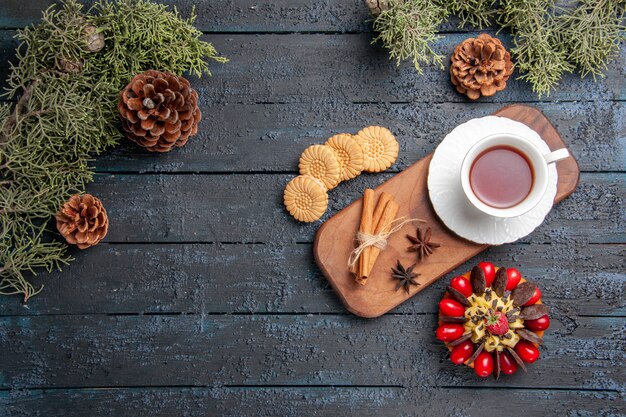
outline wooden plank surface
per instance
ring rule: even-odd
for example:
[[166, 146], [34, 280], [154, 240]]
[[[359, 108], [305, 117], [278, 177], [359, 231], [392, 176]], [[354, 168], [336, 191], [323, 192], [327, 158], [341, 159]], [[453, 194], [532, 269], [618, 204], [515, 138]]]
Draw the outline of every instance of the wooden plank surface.
[[[176, 7], [184, 17], [188, 17], [194, 7], [198, 17], [195, 25], [201, 30], [212, 32], [343, 32], [366, 31], [370, 29], [368, 11], [361, 0], [323, 0], [312, 2], [305, 0], [246, 0], [242, 1], [224, 0], [196, 0], [192, 2], [184, 0], [157, 0], [157, 2]], [[43, 10], [54, 4], [55, 0], [3, 0], [3, 12], [0, 16], [0, 28], [17, 29], [37, 22]], [[88, 8], [95, 0], [78, 0]]]
[[[3, 303], [0, 315], [65, 315], [142, 313], [205, 313], [348, 314], [315, 265], [310, 244], [269, 245], [265, 244], [172, 244], [102, 244], [88, 251], [72, 251], [77, 260], [60, 272], [41, 275], [34, 280], [38, 284], [45, 284], [45, 297], [39, 297], [25, 307], [16, 301]], [[545, 301], [564, 322], [580, 315], [626, 316], [623, 272], [626, 267], [626, 252], [623, 245], [603, 244], [514, 244], [490, 248], [481, 256], [498, 264], [518, 268], [541, 285]], [[448, 279], [442, 279], [417, 296], [392, 311], [396, 314], [435, 314], [439, 300], [448, 284]], [[447, 275], [451, 277], [470, 270], [475, 261], [471, 260]]]
[[619, 390], [626, 382], [623, 370], [626, 348], [623, 317], [578, 317], [562, 324], [556, 320], [544, 337], [546, 347], [541, 349], [541, 361], [529, 366], [529, 372], [496, 381], [492, 378], [478, 380], [470, 368], [456, 367], [448, 359], [449, 351], [433, 336], [436, 326], [436, 315], [387, 315], [373, 321], [350, 315], [331, 316], [301, 315], [236, 315], [185, 314], [169, 316], [113, 316], [107, 315], [19, 317], [0, 318], [0, 343], [13, 354], [0, 356], [0, 388], [48, 387], [55, 388], [201, 385], [206, 386], [239, 385], [366, 385], [415, 387], [424, 386], [570, 388]]
[[[94, 162], [99, 173], [89, 190], [103, 199], [111, 218], [111, 230], [104, 243], [87, 251], [71, 251], [78, 259], [62, 273], [42, 274], [34, 282], [47, 284], [43, 294], [23, 306], [17, 297], [0, 299], [0, 416], [209, 415], [382, 415], [507, 415], [520, 416], [567, 415], [624, 416], [624, 327], [626, 283], [626, 214], [623, 207], [626, 196], [626, 47], [598, 84], [569, 75], [552, 95], [539, 101], [526, 84], [514, 79], [503, 94], [471, 104], [452, 90], [446, 71], [428, 67], [421, 78], [406, 64], [396, 67], [381, 47], [369, 45], [372, 36], [362, 0], [321, 1], [285, 0], [168, 0], [186, 15], [194, 2], [203, 36], [232, 60], [226, 65], [213, 65], [214, 78], [191, 79], [199, 93], [204, 118], [199, 133], [185, 148], [166, 155], [152, 156], [125, 144]], [[298, 225], [285, 214], [280, 201], [284, 185], [296, 173], [298, 156], [304, 148], [342, 130], [352, 132], [373, 122], [391, 127], [402, 145], [399, 161], [387, 174], [362, 176], [332, 191], [327, 218], [350, 203], [367, 187], [376, 186], [430, 152], [453, 126], [515, 102], [529, 102], [545, 113], [568, 142], [583, 171], [578, 192], [556, 207], [543, 225], [524, 241], [485, 251], [484, 258], [519, 268], [539, 281], [554, 314], [542, 360], [531, 366], [530, 372], [500, 381], [475, 379], [469, 370], [451, 366], [445, 349], [433, 337], [436, 304], [447, 278], [373, 323], [348, 315], [313, 263], [310, 246], [318, 225]], [[36, 21], [52, 0], [4, 0], [0, 14], [0, 44], [0, 59], [5, 63], [13, 55], [15, 29]], [[444, 55], [474, 30], [446, 25], [441, 30], [454, 31], [436, 46]], [[9, 66], [0, 65], [0, 79], [5, 79]], [[474, 259], [449, 275], [470, 269]], [[507, 401], [493, 404], [495, 392]]]
[[499, 389], [497, 397], [504, 401], [493, 401], [493, 396], [488, 391], [465, 388], [433, 387], [422, 387], [415, 389], [368, 387], [297, 387], [220, 387], [210, 388], [200, 387], [93, 389], [73, 389], [0, 392], [0, 407], [4, 406], [10, 416], [51, 416], [82, 417], [86, 415], [162, 415], [166, 416], [181, 415], [192, 417], [214, 415], [245, 416], [253, 412], [257, 417], [344, 416], [358, 417], [372, 415], [383, 417], [416, 416], [464, 416], [477, 417], [503, 415], [522, 415], [526, 417], [545, 417], [548, 413], [578, 416], [610, 417], [623, 415], [623, 399], [621, 395], [613, 391]]
[[[197, 15], [196, 27], [205, 32], [269, 33], [316, 32], [331, 33], [366, 32], [371, 31], [371, 18], [363, 0], [321, 0], [313, 2], [305, 0], [245, 0], [241, 1], [225, 0], [196, 0], [192, 2], [184, 0], [156, 0], [156, 2], [175, 7], [185, 17], [189, 16], [194, 8]], [[26, 2], [18, 0], [3, 0], [4, 12], [0, 17], [0, 28], [17, 29], [37, 22], [41, 11], [54, 4], [55, 0], [30, 0]], [[445, 22], [440, 26], [440, 31], [456, 31], [465, 32], [472, 29], [468, 27], [459, 29], [456, 17], [451, 17], [449, 22]], [[95, 3], [95, 0], [78, 0], [87, 7]]]

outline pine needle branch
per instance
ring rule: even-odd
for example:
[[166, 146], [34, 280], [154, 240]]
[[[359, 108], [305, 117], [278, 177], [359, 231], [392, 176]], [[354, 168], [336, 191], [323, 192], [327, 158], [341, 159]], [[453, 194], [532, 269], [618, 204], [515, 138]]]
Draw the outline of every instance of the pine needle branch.
[[443, 61], [444, 57], [433, 49], [432, 43], [441, 38], [437, 33], [437, 29], [449, 13], [434, 0], [388, 0], [389, 8], [381, 12], [374, 22], [373, 28], [379, 35], [372, 41], [374, 43], [380, 40], [385, 48], [389, 49], [390, 59], [395, 60], [398, 66], [402, 61], [410, 59], [419, 75], [423, 73], [422, 64], [434, 64], [443, 69]]
[[531, 85], [533, 90], [538, 96], [547, 95], [557, 86], [564, 73], [574, 71], [574, 65], [567, 61], [567, 54], [561, 47], [557, 22], [554, 16], [555, 6], [554, 0], [500, 0], [499, 23], [502, 28], [509, 28], [513, 35], [514, 46], [510, 51], [515, 60], [517, 68], [522, 74], [519, 78], [528, 81]]
[[462, 28], [468, 25], [477, 28], [483, 28], [492, 24], [492, 20], [496, 15], [497, 10], [494, 6], [497, 0], [440, 0], [441, 7], [445, 7], [449, 14], [457, 16], [459, 19], [459, 26]]
[[[42, 290], [31, 285], [30, 277], [40, 271], [57, 269], [71, 261], [66, 252], [67, 245], [57, 240], [50, 224], [52, 217], [63, 202], [73, 194], [82, 192], [93, 177], [93, 170], [89, 164], [93, 157], [116, 145], [121, 138], [118, 128], [117, 100], [119, 92], [135, 74], [150, 69], [160, 69], [180, 75], [187, 70], [195, 75], [210, 74], [209, 62], [226, 62], [225, 58], [219, 56], [212, 45], [200, 39], [202, 34], [193, 26], [194, 16], [184, 20], [177, 12], [163, 5], [144, 0], [99, 1], [86, 13], [76, 0], [68, 0], [43, 12], [41, 23], [18, 32], [19, 47], [16, 52], [17, 62], [11, 66], [6, 97], [17, 100], [16, 105], [0, 104], [0, 294], [22, 294], [25, 301]], [[91, 25], [104, 35], [104, 47], [100, 52], [89, 49], [85, 28]]]
[[566, 53], [567, 60], [578, 67], [582, 78], [592, 73], [593, 78], [604, 76], [603, 71], [607, 70], [607, 63], [619, 55], [620, 44], [625, 38], [624, 33], [625, 27], [623, 23], [626, 4], [625, 0], [582, 0], [574, 10], [563, 10], [558, 19], [560, 40]]

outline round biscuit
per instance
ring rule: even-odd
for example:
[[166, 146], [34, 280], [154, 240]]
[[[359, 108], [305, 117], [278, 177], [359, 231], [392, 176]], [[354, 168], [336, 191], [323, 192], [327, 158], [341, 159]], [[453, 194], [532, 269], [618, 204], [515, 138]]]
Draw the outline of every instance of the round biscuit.
[[351, 134], [337, 134], [328, 139], [325, 145], [331, 148], [335, 153], [340, 164], [341, 176], [341, 181], [349, 180], [356, 177], [363, 171], [364, 165], [364, 154], [361, 145], [355, 140]]
[[370, 126], [363, 129], [356, 134], [356, 140], [361, 144], [364, 154], [364, 171], [369, 172], [381, 172], [386, 170], [396, 161], [399, 150], [399, 145], [393, 134], [386, 128], [379, 126]]
[[323, 145], [313, 145], [304, 150], [300, 158], [299, 165], [299, 171], [301, 175], [308, 175], [318, 179], [323, 183], [327, 190], [334, 188], [339, 184], [341, 177], [341, 171], [339, 162], [336, 155], [332, 149]]
[[319, 180], [313, 177], [306, 175], [301, 175], [291, 180], [287, 185], [284, 192], [284, 204], [287, 210], [296, 220], [304, 222], [312, 222], [319, 219], [325, 212], [328, 206], [328, 195], [324, 184]]

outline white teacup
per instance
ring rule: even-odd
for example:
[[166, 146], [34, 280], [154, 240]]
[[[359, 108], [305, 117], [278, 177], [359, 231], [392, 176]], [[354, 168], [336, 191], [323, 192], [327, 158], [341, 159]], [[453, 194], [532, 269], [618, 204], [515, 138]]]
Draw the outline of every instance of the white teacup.
[[[484, 213], [494, 217], [507, 218], [516, 217], [526, 213], [538, 205], [547, 189], [549, 177], [548, 165], [571, 156], [566, 147], [544, 155], [529, 139], [513, 134], [496, 134], [484, 138], [471, 147], [465, 156], [461, 168], [461, 182], [464, 193], [471, 204]], [[470, 183], [470, 174], [474, 161], [486, 150], [500, 146], [509, 147], [524, 155], [531, 166], [533, 173], [533, 180], [530, 191], [522, 201], [510, 207], [504, 208], [499, 208], [488, 205], [479, 199], [474, 192]]]

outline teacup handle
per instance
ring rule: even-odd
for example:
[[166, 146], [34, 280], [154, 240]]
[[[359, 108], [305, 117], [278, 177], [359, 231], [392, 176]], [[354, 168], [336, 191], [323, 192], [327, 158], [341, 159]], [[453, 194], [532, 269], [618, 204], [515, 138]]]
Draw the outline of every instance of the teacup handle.
[[567, 148], [563, 148], [549, 153], [543, 156], [546, 162], [546, 164], [550, 164], [561, 160], [566, 158], [570, 156], [570, 154]]

